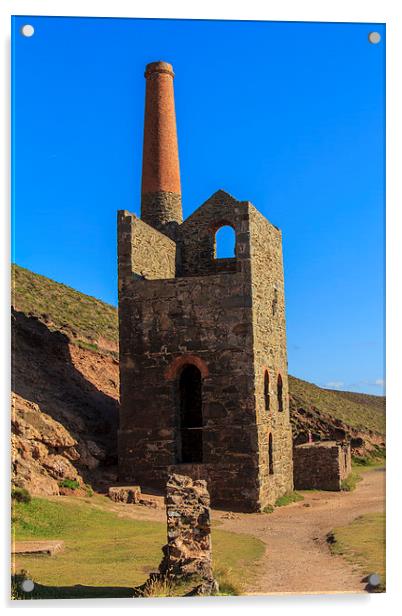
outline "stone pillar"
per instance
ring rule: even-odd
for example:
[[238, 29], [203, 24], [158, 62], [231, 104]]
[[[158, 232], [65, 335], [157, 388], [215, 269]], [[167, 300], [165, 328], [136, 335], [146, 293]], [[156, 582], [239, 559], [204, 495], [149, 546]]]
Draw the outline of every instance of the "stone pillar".
[[147, 65], [145, 73], [146, 83], [146, 95], [144, 129], [142, 183], [141, 218], [148, 224], [172, 237], [175, 235], [175, 230], [182, 220], [181, 188], [175, 111], [173, 81], [174, 75], [172, 66], [165, 62], [154, 62]]
[[189, 477], [175, 474], [169, 476], [167, 484], [166, 504], [167, 516], [167, 543], [163, 548], [164, 557], [159, 567], [159, 573], [175, 580], [188, 580], [194, 577], [200, 582], [191, 594], [210, 594], [217, 591], [218, 587], [213, 578], [212, 567], [210, 500], [206, 480], [193, 480]]

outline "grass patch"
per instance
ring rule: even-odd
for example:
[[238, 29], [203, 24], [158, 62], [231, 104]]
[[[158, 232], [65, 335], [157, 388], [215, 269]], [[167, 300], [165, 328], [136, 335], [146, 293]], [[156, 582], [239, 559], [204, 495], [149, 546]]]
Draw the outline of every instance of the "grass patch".
[[356, 488], [358, 481], [359, 483], [362, 479], [362, 478], [357, 472], [353, 471], [350, 473], [348, 477], [341, 481], [341, 490], [344, 491], [352, 491]]
[[[105, 498], [96, 495], [88, 501], [80, 497], [56, 499], [33, 498], [31, 503], [15, 503], [13, 507], [14, 539], [62, 539], [65, 543], [65, 550], [51, 557], [21, 556], [16, 558], [15, 571], [28, 570], [41, 597], [68, 598], [133, 596], [133, 589], [145, 582], [149, 573], [157, 568], [162, 557], [161, 549], [166, 541], [166, 523], [135, 520], [119, 517], [113, 512], [107, 510], [108, 504]], [[247, 580], [253, 577], [257, 563], [264, 553], [264, 544], [253, 536], [212, 529], [213, 558], [217, 579], [224, 594], [239, 594]]]
[[86, 489], [87, 496], [92, 497], [93, 497], [94, 493], [92, 486], [89, 484], [85, 484], [84, 487], [85, 491]]
[[83, 349], [88, 350], [94, 351], [95, 352], [99, 352], [99, 348], [97, 344], [93, 343], [91, 343], [81, 340], [77, 340], [75, 341], [74, 341], [76, 345]]
[[357, 518], [350, 524], [343, 527], [335, 528], [331, 534], [331, 539], [330, 548], [332, 553], [341, 555], [346, 558], [349, 562], [359, 565], [366, 576], [375, 573], [379, 575], [382, 581], [381, 585], [377, 589], [378, 592], [384, 592], [385, 586], [385, 513], [375, 513], [361, 516]]
[[276, 507], [280, 507], [288, 505], [292, 503], [297, 502], [304, 500], [304, 496], [299, 493], [295, 491], [287, 493], [286, 494], [280, 497], [276, 500], [275, 505]]
[[273, 513], [276, 507], [281, 507], [297, 502], [304, 500], [304, 496], [298, 492], [294, 491], [287, 493], [280, 497], [276, 500], [274, 505], [270, 504], [266, 506], [262, 509], [262, 513], [270, 514]]
[[386, 452], [384, 448], [377, 446], [369, 455], [363, 456], [352, 456], [352, 463], [353, 467], [362, 470], [373, 468], [384, 467], [386, 459]]
[[58, 483], [59, 487], [66, 488], [73, 490], [75, 490], [79, 488], [80, 486], [79, 482], [75, 480], [68, 479], [64, 479]]

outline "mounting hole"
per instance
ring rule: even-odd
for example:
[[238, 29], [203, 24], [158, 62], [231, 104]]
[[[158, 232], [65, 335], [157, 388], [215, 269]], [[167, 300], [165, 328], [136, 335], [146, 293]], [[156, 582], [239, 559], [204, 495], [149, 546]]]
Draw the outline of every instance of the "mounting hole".
[[370, 586], [375, 587], [379, 585], [380, 583], [380, 577], [379, 575], [374, 573], [369, 576], [368, 581], [370, 585]]
[[34, 588], [34, 582], [30, 579], [26, 579], [21, 583], [21, 587], [24, 592], [32, 592]]
[[370, 43], [374, 44], [378, 44], [381, 40], [381, 36], [379, 32], [370, 32], [368, 36], [368, 39]]
[[21, 29], [21, 33], [23, 36], [28, 38], [33, 36], [35, 31], [34, 27], [30, 24], [24, 24]]

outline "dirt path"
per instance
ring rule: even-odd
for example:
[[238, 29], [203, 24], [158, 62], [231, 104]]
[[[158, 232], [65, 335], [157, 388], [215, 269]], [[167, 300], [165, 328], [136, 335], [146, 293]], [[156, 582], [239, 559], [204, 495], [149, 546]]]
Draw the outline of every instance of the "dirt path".
[[364, 585], [361, 572], [339, 556], [331, 555], [326, 540], [326, 534], [335, 527], [346, 525], [362, 514], [383, 511], [385, 504], [385, 473], [383, 469], [375, 469], [362, 473], [363, 479], [353, 492], [328, 493], [324, 492], [304, 492], [305, 500], [276, 510], [271, 514], [264, 516], [260, 514], [236, 515], [236, 519], [225, 519], [225, 514], [216, 511], [214, 517], [221, 520], [223, 524], [221, 528], [234, 532], [246, 532], [254, 535], [266, 543], [266, 552], [260, 564], [260, 574], [253, 585], [247, 588], [247, 594], [345, 592], [364, 592]]
[[[347, 525], [360, 515], [368, 513], [383, 511], [385, 506], [385, 469], [373, 469], [362, 473], [363, 478], [354, 492], [303, 492], [304, 501], [276, 509], [272, 514], [230, 514], [222, 511], [212, 510], [212, 520], [219, 523], [219, 529], [254, 535], [266, 544], [266, 553], [256, 567], [257, 575], [253, 584], [245, 589], [246, 594], [263, 594], [347, 592], [364, 592], [365, 584], [362, 580], [362, 574], [358, 567], [354, 567], [340, 556], [331, 555], [325, 536], [335, 527]], [[160, 497], [160, 507], [156, 509], [108, 502], [107, 509], [113, 511], [120, 517], [130, 517], [136, 519], [166, 521], [162, 497]]]

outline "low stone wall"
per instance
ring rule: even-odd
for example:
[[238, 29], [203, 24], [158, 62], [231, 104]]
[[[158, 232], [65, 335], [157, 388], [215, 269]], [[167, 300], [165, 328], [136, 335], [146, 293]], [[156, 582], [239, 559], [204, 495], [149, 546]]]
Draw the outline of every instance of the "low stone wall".
[[109, 487], [108, 494], [110, 499], [116, 502], [129, 503], [138, 504], [141, 499], [141, 491], [140, 486], [119, 486], [115, 487]]
[[341, 489], [341, 482], [351, 473], [351, 453], [350, 444], [340, 444], [334, 441], [322, 441], [324, 442], [307, 443], [294, 447], [293, 459], [294, 471], [294, 481], [295, 489], [316, 489], [338, 491]]

